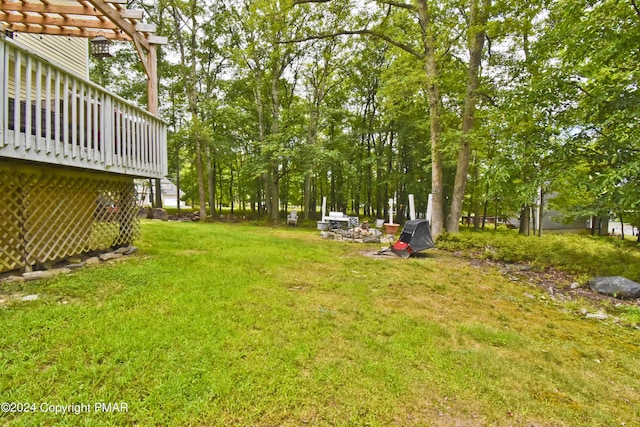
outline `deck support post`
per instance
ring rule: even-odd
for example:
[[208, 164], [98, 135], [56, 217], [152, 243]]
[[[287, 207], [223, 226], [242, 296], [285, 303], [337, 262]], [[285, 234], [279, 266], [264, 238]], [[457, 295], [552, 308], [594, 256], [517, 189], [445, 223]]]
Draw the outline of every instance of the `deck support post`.
[[2, 85], [2, 90], [0, 93], [0, 148], [5, 145], [5, 140], [6, 130], [8, 126], [6, 114], [8, 109], [8, 79], [6, 75], [8, 71], [9, 58], [5, 51], [5, 43], [0, 40], [0, 85]]

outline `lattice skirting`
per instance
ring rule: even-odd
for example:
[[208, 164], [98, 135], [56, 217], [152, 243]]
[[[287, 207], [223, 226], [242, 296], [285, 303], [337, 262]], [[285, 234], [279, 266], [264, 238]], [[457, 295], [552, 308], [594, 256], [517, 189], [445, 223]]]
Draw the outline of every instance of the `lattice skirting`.
[[95, 250], [105, 249], [111, 246], [128, 245], [139, 236], [140, 228], [138, 218], [139, 205], [133, 179], [119, 176], [39, 166], [33, 166], [12, 161], [0, 161], [0, 272], [31, 267]]

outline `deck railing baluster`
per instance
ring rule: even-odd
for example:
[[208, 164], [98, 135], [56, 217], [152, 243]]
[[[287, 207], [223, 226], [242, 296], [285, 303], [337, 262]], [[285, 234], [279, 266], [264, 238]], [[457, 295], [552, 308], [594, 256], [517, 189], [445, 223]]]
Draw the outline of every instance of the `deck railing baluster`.
[[9, 39], [0, 39], [0, 108], [0, 158], [12, 158], [61, 166], [95, 170], [148, 178], [160, 178], [166, 174], [166, 124], [152, 114], [132, 105], [125, 100], [61, 66], [45, 60]]

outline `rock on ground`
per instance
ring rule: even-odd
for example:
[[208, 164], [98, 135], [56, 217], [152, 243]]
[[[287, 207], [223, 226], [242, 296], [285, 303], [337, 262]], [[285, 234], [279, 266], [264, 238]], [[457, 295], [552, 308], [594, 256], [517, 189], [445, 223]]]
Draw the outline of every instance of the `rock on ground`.
[[166, 221], [170, 218], [169, 217], [165, 209], [159, 208], [154, 208], [152, 211], [153, 219], [161, 220]]
[[141, 207], [139, 213], [139, 218], [147, 219], [152, 219], [153, 217], [153, 215], [152, 208], [146, 207]]
[[612, 276], [610, 277], [597, 277], [588, 283], [592, 291], [602, 294], [622, 298], [640, 298], [640, 284], [620, 276]]

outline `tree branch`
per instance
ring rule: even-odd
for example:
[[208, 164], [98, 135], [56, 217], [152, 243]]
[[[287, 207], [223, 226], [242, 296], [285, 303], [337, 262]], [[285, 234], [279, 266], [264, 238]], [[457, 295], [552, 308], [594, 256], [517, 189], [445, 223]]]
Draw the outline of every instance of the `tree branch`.
[[410, 4], [404, 3], [399, 2], [391, 0], [375, 0], [379, 3], [381, 3], [387, 5], [394, 6], [412, 11], [416, 11], [417, 9], [416, 7]]
[[594, 97], [589, 91], [582, 87], [579, 83], [574, 81], [570, 81], [570, 83], [574, 86], [580, 91], [586, 95], [591, 98], [595, 98]]
[[482, 97], [484, 99], [490, 104], [494, 107], [498, 107], [498, 103], [496, 102], [495, 98], [484, 92], [480, 91], [476, 91], [476, 93]]
[[327, 3], [333, 0], [295, 0], [293, 4], [295, 5], [309, 3]]
[[442, 54], [438, 56], [436, 60], [439, 62], [441, 60], [447, 56], [451, 52], [453, 48], [455, 43], [466, 34], [468, 26], [464, 31], [462, 31], [452, 40], [450, 42], [447, 47], [442, 53]]
[[331, 33], [314, 35], [306, 37], [278, 42], [283, 44], [294, 43], [298, 43], [306, 41], [333, 38], [343, 35], [366, 35], [381, 39], [392, 45], [397, 47], [414, 56], [420, 59], [424, 59], [426, 55], [424, 52], [420, 52], [414, 49], [410, 46], [406, 44], [393, 39], [386, 35], [375, 31], [364, 29], [366, 30], [347, 30]]
[[636, 3], [636, 1], [634, 0], [630, 0], [631, 4], [635, 11], [638, 16], [640, 17], [640, 9]]

